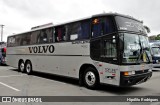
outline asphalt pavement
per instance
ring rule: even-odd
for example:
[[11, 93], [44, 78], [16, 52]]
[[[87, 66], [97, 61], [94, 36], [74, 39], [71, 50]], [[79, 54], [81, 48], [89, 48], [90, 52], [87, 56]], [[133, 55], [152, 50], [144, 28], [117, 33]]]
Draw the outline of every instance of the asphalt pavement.
[[[124, 88], [106, 85], [102, 85], [96, 90], [91, 90], [81, 86], [80, 87], [77, 80], [69, 78], [56, 76], [54, 75], [37, 72], [34, 72], [33, 75], [28, 75], [24, 73], [18, 72], [17, 73], [17, 69], [7, 66], [0, 66], [0, 96], [160, 96], [160, 71], [154, 71], [152, 76], [150, 80], [144, 83], [140, 84], [130, 87], [126, 87]], [[23, 105], [21, 104], [28, 105], [54, 105], [52, 104], [60, 105], [58, 104], [64, 105], [62, 104], [68, 105], [72, 104], [73, 105], [81, 105], [79, 104], [88, 105], [93, 105], [97, 104], [100, 105], [104, 104], [106, 105], [106, 103], [102, 102], [99, 103], [95, 102], [90, 102], [86, 103], [82, 101], [83, 102], [77, 102], [67, 103], [63, 102], [45, 103], [17, 103], [14, 105]], [[109, 104], [120, 105], [129, 105], [127, 104], [134, 105], [138, 104], [141, 105], [141, 104], [148, 105], [160, 105], [160, 103], [127, 103], [129, 102], [121, 103], [113, 102]], [[1, 103], [0, 104], [4, 105], [5, 104]]]

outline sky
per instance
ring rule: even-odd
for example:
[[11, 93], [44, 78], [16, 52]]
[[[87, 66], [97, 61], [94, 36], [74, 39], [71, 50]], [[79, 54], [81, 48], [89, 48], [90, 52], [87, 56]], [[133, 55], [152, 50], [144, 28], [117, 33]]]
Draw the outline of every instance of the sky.
[[28, 31], [33, 27], [39, 25], [50, 23], [56, 24], [83, 18], [102, 13], [107, 12], [118, 13], [132, 16], [137, 19], [141, 20], [145, 23], [143, 24], [147, 26], [151, 29], [151, 33], [148, 34], [149, 36], [154, 35], [160, 34], [160, 0], [0, 0], [0, 25], [5, 25], [3, 29], [3, 41], [7, 41], [7, 36], [17, 33]]

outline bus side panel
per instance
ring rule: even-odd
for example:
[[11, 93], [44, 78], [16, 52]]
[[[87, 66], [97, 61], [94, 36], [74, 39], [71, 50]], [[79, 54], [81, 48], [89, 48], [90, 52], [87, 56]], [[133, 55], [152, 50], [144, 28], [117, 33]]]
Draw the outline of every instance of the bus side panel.
[[[89, 55], [90, 53], [89, 46], [89, 42], [85, 42], [81, 41], [82, 42], [75, 42], [77, 43], [72, 42], [60, 43], [49, 44], [37, 45], [25, 46], [9, 47], [8, 50], [7, 54], [8, 58], [8, 65], [15, 67], [18, 67], [18, 63], [19, 59], [23, 59], [24, 61], [27, 59], [29, 59], [31, 61], [33, 70], [38, 71], [56, 74], [73, 77], [79, 78], [79, 70], [82, 65], [87, 63], [88, 64], [92, 64], [92, 60], [91, 60]], [[54, 50], [53, 54], [48, 51], [50, 49], [52, 50], [53, 48], [50, 48], [50, 46], [54, 46]], [[44, 53], [44, 46], [46, 50], [48, 47], [47, 53]], [[35, 53], [34, 49], [38, 49], [39, 50]], [[43, 53], [38, 53], [41, 52]]]
[[16, 62], [18, 62], [20, 58], [18, 56], [14, 55], [15, 56], [11, 55], [7, 55], [6, 58], [6, 64], [16, 68], [18, 68], [18, 63]]

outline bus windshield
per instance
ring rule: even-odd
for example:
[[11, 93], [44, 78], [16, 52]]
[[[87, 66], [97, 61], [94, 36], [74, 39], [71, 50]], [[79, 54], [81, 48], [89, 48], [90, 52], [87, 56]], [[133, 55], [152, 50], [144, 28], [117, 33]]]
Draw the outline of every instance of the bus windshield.
[[124, 17], [118, 16], [116, 16], [115, 19], [118, 26], [118, 30], [132, 31], [135, 32], [140, 32], [144, 34], [146, 34], [145, 27], [144, 29], [143, 23], [137, 20], [132, 19]]
[[122, 45], [122, 52], [123, 56], [122, 54], [123, 60], [122, 58], [122, 63], [147, 63], [151, 62], [151, 56], [149, 44], [148, 39], [146, 36], [138, 35], [134, 34], [124, 33], [125, 34], [121, 34], [120, 37], [120, 42], [123, 42], [121, 43]]
[[158, 47], [152, 47], [153, 56], [154, 55], [160, 55], [160, 48]]

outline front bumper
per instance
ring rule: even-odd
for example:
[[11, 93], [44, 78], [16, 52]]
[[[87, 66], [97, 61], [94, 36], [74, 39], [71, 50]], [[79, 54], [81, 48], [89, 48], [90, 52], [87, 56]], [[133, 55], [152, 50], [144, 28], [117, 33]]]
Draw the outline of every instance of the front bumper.
[[121, 73], [120, 78], [120, 86], [123, 86], [121, 87], [125, 86], [129, 86], [139, 84], [145, 82], [149, 79], [150, 79], [151, 75], [152, 77], [152, 72], [146, 72], [148, 73], [144, 73], [130, 76], [124, 76], [123, 73]]
[[153, 66], [153, 68], [151, 69], [156, 70], [160, 70], [160, 64], [152, 64]]

